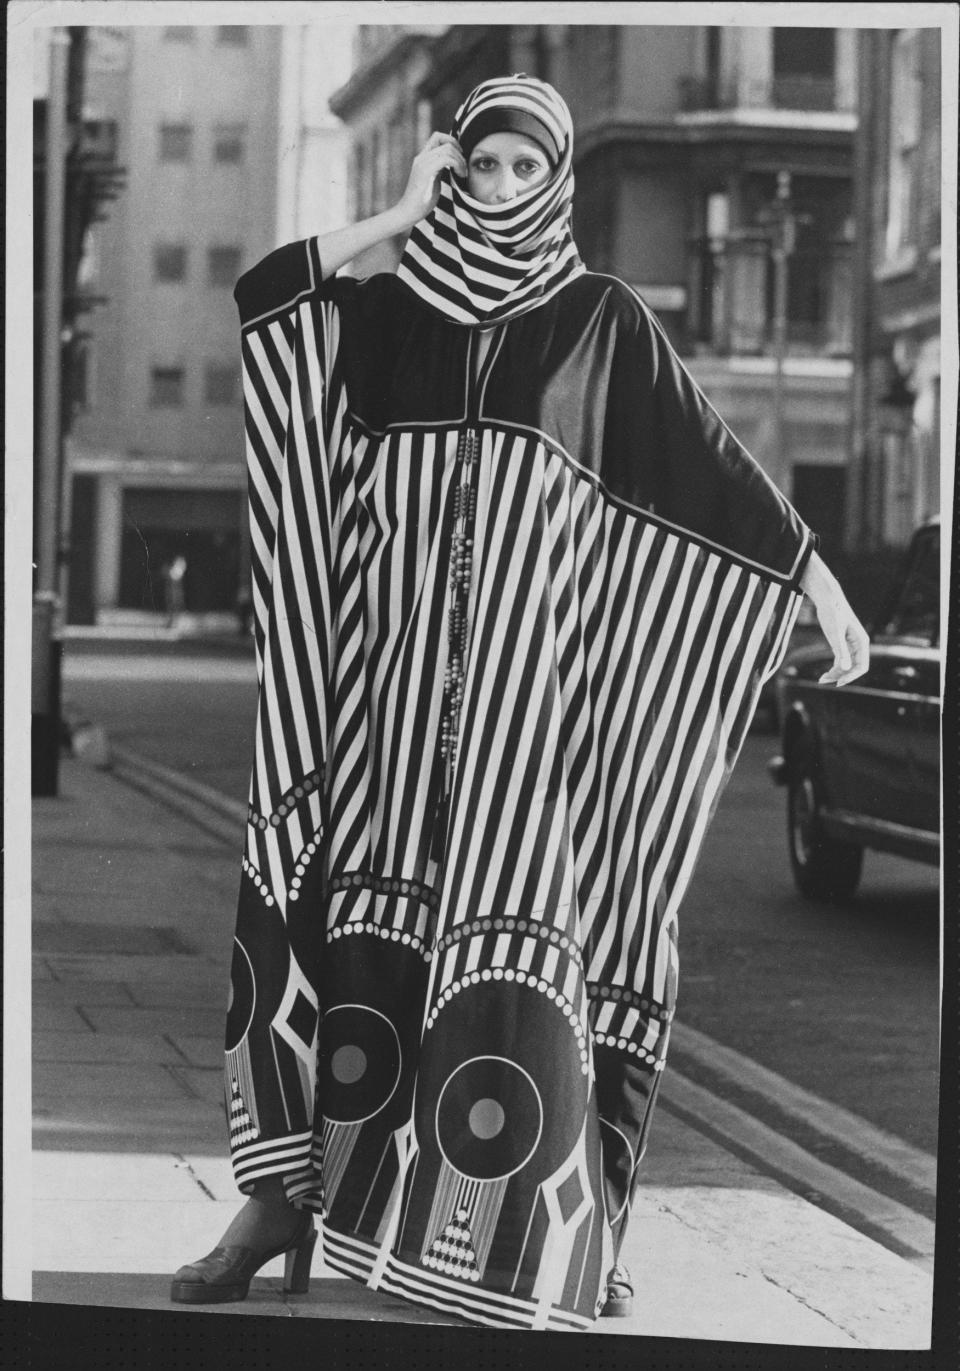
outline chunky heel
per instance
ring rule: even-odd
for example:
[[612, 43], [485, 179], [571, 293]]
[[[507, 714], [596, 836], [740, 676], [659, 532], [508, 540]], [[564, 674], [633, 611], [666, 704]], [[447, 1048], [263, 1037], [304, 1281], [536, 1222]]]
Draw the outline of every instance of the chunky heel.
[[217, 1247], [205, 1257], [178, 1270], [171, 1284], [171, 1301], [181, 1303], [218, 1303], [242, 1301], [247, 1298], [251, 1279], [267, 1262], [281, 1255], [285, 1256], [284, 1291], [301, 1294], [307, 1292], [312, 1257], [317, 1235], [311, 1213], [303, 1212], [291, 1239], [268, 1250], [257, 1250], [242, 1246]]
[[315, 1227], [311, 1226], [297, 1246], [287, 1251], [285, 1261], [284, 1288], [285, 1292], [295, 1294], [304, 1294], [308, 1292], [312, 1261], [318, 1235]]

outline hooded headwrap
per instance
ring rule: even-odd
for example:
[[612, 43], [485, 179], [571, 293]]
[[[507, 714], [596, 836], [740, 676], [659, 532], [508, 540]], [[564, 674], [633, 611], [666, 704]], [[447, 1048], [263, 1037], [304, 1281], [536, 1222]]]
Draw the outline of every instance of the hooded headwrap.
[[518, 119], [536, 121], [541, 133], [535, 133], [532, 121], [524, 131], [544, 142], [555, 168], [547, 181], [503, 205], [484, 205], [469, 194], [464, 184], [449, 171], [442, 173], [438, 206], [413, 228], [396, 274], [427, 303], [454, 322], [491, 324], [513, 317], [535, 307], [585, 270], [572, 237], [570, 223], [574, 179], [572, 169], [572, 121], [565, 101], [549, 84], [521, 74], [483, 82], [471, 92], [456, 113], [451, 134], [471, 146], [491, 132], [511, 130]]

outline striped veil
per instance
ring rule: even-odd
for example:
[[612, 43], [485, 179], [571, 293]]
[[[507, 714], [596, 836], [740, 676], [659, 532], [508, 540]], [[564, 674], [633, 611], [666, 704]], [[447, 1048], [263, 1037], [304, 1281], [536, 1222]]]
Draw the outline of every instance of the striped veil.
[[411, 232], [396, 274], [423, 300], [451, 320], [464, 324], [493, 323], [517, 316], [543, 302], [585, 269], [572, 237], [570, 225], [574, 179], [572, 168], [572, 122], [566, 103], [550, 85], [525, 75], [486, 81], [475, 88], [456, 112], [452, 133], [459, 140], [475, 119], [499, 107], [526, 111], [548, 126], [562, 152], [556, 170], [547, 182], [502, 205], [485, 205], [473, 198], [449, 170], [442, 174], [438, 205]]

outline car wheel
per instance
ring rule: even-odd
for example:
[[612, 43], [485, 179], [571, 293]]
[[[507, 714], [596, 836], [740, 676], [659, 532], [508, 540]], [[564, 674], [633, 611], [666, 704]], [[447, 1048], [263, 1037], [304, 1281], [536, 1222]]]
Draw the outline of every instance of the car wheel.
[[863, 848], [857, 844], [840, 841], [828, 835], [823, 828], [819, 787], [812, 760], [807, 752], [802, 752], [791, 766], [788, 781], [787, 810], [788, 843], [791, 866], [796, 886], [804, 897], [820, 900], [843, 900], [853, 895], [861, 876], [863, 861]]

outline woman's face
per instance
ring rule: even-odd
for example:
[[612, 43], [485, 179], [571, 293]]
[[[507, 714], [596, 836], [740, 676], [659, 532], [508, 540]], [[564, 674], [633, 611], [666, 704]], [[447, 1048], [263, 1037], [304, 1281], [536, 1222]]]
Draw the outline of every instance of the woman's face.
[[551, 177], [552, 169], [548, 156], [537, 143], [523, 135], [511, 132], [504, 132], [486, 136], [477, 143], [467, 160], [468, 169], [467, 184], [470, 196], [484, 204], [493, 205], [505, 203], [525, 192], [546, 182]]

